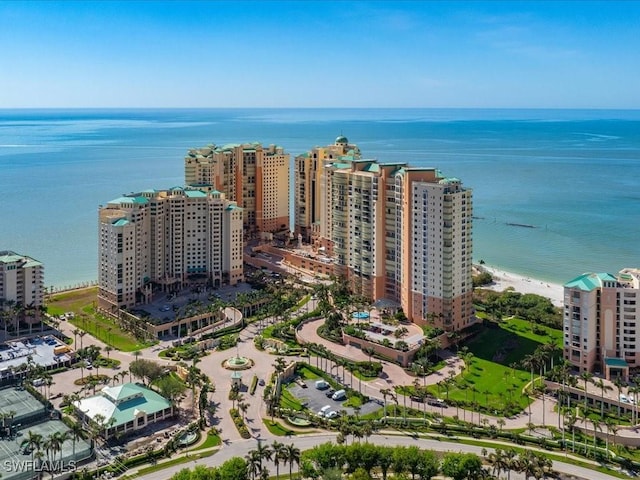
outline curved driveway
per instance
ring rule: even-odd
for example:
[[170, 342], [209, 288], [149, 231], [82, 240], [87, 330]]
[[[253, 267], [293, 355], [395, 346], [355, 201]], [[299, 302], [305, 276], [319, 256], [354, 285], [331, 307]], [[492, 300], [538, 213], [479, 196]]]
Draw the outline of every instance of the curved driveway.
[[[242, 440], [228, 412], [231, 406], [228, 396], [231, 384], [231, 372], [221, 367], [224, 360], [237, 354], [253, 359], [253, 367], [242, 372], [244, 385], [248, 387], [254, 374], [268, 382], [276, 357], [265, 351], [259, 351], [254, 347], [253, 338], [258, 332], [258, 325], [252, 324], [241, 333], [237, 348], [225, 351], [213, 351], [200, 360], [199, 367], [213, 380], [216, 390], [210, 397], [218, 406], [216, 427], [220, 429], [226, 445], [215, 456], [198, 461], [208, 465], [217, 465], [232, 456], [243, 456], [249, 450], [255, 447], [255, 440]], [[383, 361], [384, 371], [380, 378], [367, 382], [360, 382], [346, 373], [346, 378], [340, 380], [365, 394], [382, 400], [381, 389], [411, 384], [415, 377], [410, 376], [398, 365]], [[275, 436], [268, 431], [262, 420], [267, 417], [265, 404], [262, 399], [264, 387], [259, 386], [254, 396], [249, 395], [245, 388], [244, 397], [247, 404], [246, 422], [254, 438], [259, 438], [269, 442], [287, 440]], [[325, 345], [338, 355], [355, 360], [368, 360], [367, 356], [355, 347], [334, 344], [318, 336], [316, 332], [323, 320], [316, 320], [301, 326], [299, 333], [306, 341]], [[81, 375], [79, 369], [71, 369], [54, 376], [55, 382], [50, 393], [70, 393], [69, 385]], [[427, 384], [434, 384], [447, 377], [449, 370], [459, 374], [464, 364], [458, 357], [451, 356], [443, 369], [428, 376], [425, 380]], [[431, 440], [419, 440], [422, 448], [445, 449], [457, 451], [471, 451], [479, 454], [482, 448]], [[557, 470], [596, 480], [614, 478], [594, 471], [555, 462]], [[303, 450], [336, 437], [334, 433], [316, 435], [292, 437], [296, 445]], [[158, 357], [159, 351], [170, 346], [170, 341], [141, 350], [141, 358], [152, 359], [164, 364], [174, 364]], [[505, 429], [526, 427], [529, 420], [528, 414], [524, 412], [515, 418], [506, 419]], [[557, 425], [557, 415], [554, 411], [555, 402], [548, 396], [545, 405], [545, 418], [548, 425]], [[396, 444], [412, 444], [417, 441], [411, 438], [375, 436], [375, 443]], [[475, 412], [456, 410], [450, 407], [445, 413], [450, 417], [458, 413], [459, 417], [480, 423], [480, 415]], [[131, 353], [112, 351], [110, 355], [122, 362], [121, 369], [125, 370], [136, 357]], [[536, 400], [532, 405], [532, 422], [541, 426], [543, 404], [542, 400]], [[422, 404], [413, 404], [409, 399], [399, 395], [399, 402], [438, 413], [443, 413], [440, 408]], [[168, 469], [142, 478], [168, 478], [169, 472], [177, 471], [184, 466]], [[339, 375], [342, 370], [327, 360], [324, 364], [327, 373]], [[87, 334], [83, 339], [83, 345], [98, 345], [104, 349], [104, 344]], [[63, 322], [62, 329], [70, 338], [74, 338], [72, 325]], [[620, 429], [618, 436], [634, 435], [634, 431]], [[284, 357], [289, 361], [309, 361], [305, 357]], [[498, 418], [482, 415], [495, 425]], [[101, 369], [101, 373], [113, 375], [118, 372]], [[192, 405], [189, 393], [183, 407]]]

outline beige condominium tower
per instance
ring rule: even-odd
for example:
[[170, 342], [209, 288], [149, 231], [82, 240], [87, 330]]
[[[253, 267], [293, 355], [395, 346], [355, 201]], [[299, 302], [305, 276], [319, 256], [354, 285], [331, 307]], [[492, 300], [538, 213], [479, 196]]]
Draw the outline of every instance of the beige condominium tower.
[[40, 309], [44, 304], [44, 267], [42, 263], [28, 256], [6, 250], [0, 252], [0, 312], [8, 312], [13, 309], [18, 314], [8, 317], [17, 320], [23, 320], [30, 323], [40, 318]]
[[324, 166], [332, 163], [340, 158], [360, 159], [360, 151], [357, 146], [349, 143], [347, 138], [341, 135], [337, 137], [333, 145], [329, 145], [325, 147], [315, 147], [308, 152], [303, 153], [295, 158], [294, 173], [294, 195], [295, 231], [296, 235], [300, 234], [305, 242], [310, 243], [315, 239], [327, 236], [325, 227], [327, 223], [322, 220], [327, 217], [327, 203], [322, 200], [326, 197], [326, 186], [323, 182]]
[[[403, 163], [386, 163], [361, 158], [360, 151], [343, 137], [338, 137], [335, 144], [324, 149], [317, 148], [296, 158], [296, 212], [314, 209], [314, 215], [296, 221], [296, 229], [304, 236], [305, 228], [313, 230], [309, 236], [314, 244], [334, 260], [334, 273], [345, 278], [352, 292], [374, 301], [384, 300], [402, 307], [408, 318], [417, 323], [428, 323], [450, 330], [463, 328], [475, 320], [472, 299], [472, 191], [463, 187], [460, 179], [443, 176], [436, 168], [416, 168]], [[316, 186], [311, 190], [309, 182], [302, 188], [299, 183], [307, 180], [309, 172], [316, 178]], [[326, 152], [335, 149], [332, 158], [327, 158]], [[322, 162], [313, 163], [322, 154]]]
[[189, 150], [185, 158], [185, 184], [200, 187], [209, 186], [224, 193], [229, 200], [234, 201], [244, 210], [244, 225], [246, 234], [251, 237], [263, 232], [274, 232], [289, 231], [290, 225], [289, 211], [290, 157], [282, 148], [274, 145], [265, 148], [260, 143], [247, 143], [243, 144], [230, 144], [221, 146], [211, 145], [206, 147]]
[[628, 381], [629, 368], [637, 368], [640, 364], [640, 269], [625, 268], [616, 275], [605, 273], [586, 273], [575, 278], [564, 285], [564, 358], [581, 372], [601, 371], [607, 379], [621, 377]]
[[153, 289], [164, 291], [176, 291], [195, 282], [218, 286], [224, 284], [235, 284], [243, 280], [242, 246], [243, 242], [242, 211], [234, 202], [225, 199], [223, 194], [214, 190], [203, 191], [193, 188], [174, 187], [166, 190], [148, 190], [123, 196], [112, 201], [99, 209], [99, 288], [98, 299], [100, 308], [111, 312], [123, 307], [130, 307], [152, 301]]

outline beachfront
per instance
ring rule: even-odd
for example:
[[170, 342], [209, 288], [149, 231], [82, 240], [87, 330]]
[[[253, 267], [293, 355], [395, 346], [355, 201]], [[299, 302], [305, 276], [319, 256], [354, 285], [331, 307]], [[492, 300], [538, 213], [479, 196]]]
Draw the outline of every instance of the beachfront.
[[513, 273], [504, 271], [487, 265], [482, 265], [481, 268], [489, 272], [493, 277], [493, 283], [487, 286], [489, 289], [501, 292], [510, 287], [518, 292], [535, 294], [549, 298], [556, 307], [563, 307], [563, 287], [561, 284], [545, 282], [540, 280], [527, 277]]

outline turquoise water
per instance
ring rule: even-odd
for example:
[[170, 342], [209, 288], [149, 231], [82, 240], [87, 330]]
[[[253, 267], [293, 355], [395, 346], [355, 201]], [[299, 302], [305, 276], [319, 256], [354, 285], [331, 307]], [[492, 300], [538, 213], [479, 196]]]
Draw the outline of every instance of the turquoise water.
[[562, 282], [589, 270], [614, 272], [625, 266], [640, 266], [640, 111], [532, 110], [326, 109], [242, 109], [228, 110], [0, 110], [0, 249], [12, 249], [45, 262], [47, 284], [61, 287], [97, 279], [97, 206], [128, 192], [149, 188], [166, 188], [183, 183], [183, 156], [189, 148], [206, 145], [255, 141], [280, 144], [294, 156], [314, 146], [330, 144], [341, 133], [360, 146], [365, 156], [385, 161], [407, 161], [415, 165], [436, 166], [446, 174], [457, 177], [474, 190], [474, 259], [511, 271], [547, 281]]

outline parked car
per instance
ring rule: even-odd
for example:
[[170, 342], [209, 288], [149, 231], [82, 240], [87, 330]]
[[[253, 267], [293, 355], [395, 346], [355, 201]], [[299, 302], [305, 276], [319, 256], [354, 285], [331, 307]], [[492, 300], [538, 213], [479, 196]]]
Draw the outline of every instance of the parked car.
[[327, 412], [330, 411], [331, 407], [331, 405], [325, 405], [325, 406], [321, 408], [318, 412], [318, 416], [323, 417], [324, 417]]
[[335, 401], [340, 401], [346, 399], [346, 391], [343, 389], [336, 391], [332, 396], [331, 398]]
[[325, 414], [325, 418], [332, 419], [338, 417], [338, 412], [334, 410], [330, 410], [332, 411], [329, 411]]
[[335, 389], [331, 388], [325, 392], [326, 397], [331, 398], [335, 392]]
[[326, 389], [330, 387], [329, 383], [324, 380], [317, 380], [315, 383], [315, 388], [321, 390], [322, 390]]

